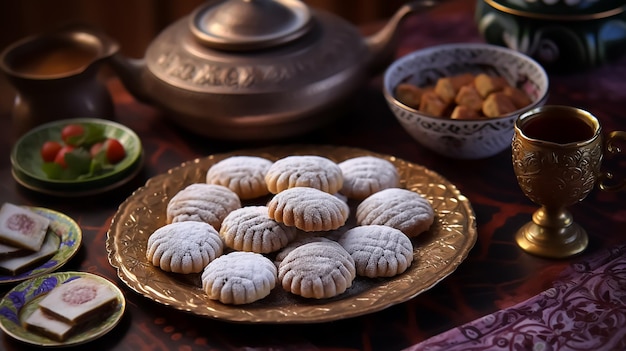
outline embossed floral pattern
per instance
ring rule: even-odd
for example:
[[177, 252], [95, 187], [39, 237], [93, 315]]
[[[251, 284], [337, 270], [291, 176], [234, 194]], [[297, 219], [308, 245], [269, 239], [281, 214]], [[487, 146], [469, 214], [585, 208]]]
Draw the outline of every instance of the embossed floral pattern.
[[602, 158], [602, 145], [599, 139], [584, 147], [573, 149], [554, 149], [549, 151], [525, 141], [515, 132], [512, 144], [513, 165], [520, 186], [526, 196], [536, 203], [548, 206], [558, 207], [571, 205], [585, 198], [594, 186], [600, 171], [600, 165]]

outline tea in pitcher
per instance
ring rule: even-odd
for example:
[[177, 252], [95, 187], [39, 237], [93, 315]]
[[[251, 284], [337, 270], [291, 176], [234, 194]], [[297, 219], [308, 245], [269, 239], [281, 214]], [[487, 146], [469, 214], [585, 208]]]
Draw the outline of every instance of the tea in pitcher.
[[17, 73], [34, 76], [52, 76], [75, 71], [88, 66], [96, 59], [98, 53], [94, 50], [86, 47], [66, 42], [59, 42], [54, 45], [48, 45], [45, 47], [38, 48], [28, 55], [21, 55], [20, 59], [15, 61], [10, 67]]

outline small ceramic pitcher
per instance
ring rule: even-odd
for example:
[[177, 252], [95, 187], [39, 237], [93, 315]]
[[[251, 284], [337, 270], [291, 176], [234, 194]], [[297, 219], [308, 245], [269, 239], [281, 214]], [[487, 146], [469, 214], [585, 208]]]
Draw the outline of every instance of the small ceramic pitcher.
[[111, 96], [105, 85], [99, 78], [98, 74], [101, 63], [119, 50], [119, 46], [116, 42], [101, 34], [83, 27], [67, 27], [54, 32], [25, 38], [7, 47], [0, 55], [0, 68], [16, 90], [16, 94], [13, 109], [14, 128], [18, 136], [35, 126], [54, 120], [81, 117], [91, 117], [112, 119], [115, 115]]

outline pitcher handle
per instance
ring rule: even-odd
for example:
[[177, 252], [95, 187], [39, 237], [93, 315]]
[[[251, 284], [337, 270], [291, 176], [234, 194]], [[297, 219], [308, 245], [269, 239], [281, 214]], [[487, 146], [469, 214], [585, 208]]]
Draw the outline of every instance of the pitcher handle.
[[[606, 157], [611, 158], [618, 155], [624, 155], [624, 153], [617, 143], [619, 141], [626, 142], [626, 131], [612, 131], [608, 136], [605, 143]], [[608, 191], [618, 191], [622, 190], [626, 188], [626, 178], [618, 180], [614, 180], [614, 175], [609, 171], [607, 171], [602, 173], [598, 181], [598, 185], [601, 190]], [[612, 184], [607, 183], [607, 181], [613, 181]]]

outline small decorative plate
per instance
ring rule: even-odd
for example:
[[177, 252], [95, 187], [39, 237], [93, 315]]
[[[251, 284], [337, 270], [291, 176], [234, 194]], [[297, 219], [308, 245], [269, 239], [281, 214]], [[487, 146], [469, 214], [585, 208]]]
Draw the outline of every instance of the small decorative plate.
[[[233, 322], [250, 323], [318, 323], [348, 318], [375, 312], [406, 301], [429, 289], [454, 271], [467, 256], [477, 239], [475, 214], [467, 198], [461, 194], [455, 186], [438, 174], [420, 165], [407, 162], [388, 155], [378, 154], [361, 149], [331, 146], [279, 146], [209, 156], [184, 163], [180, 166], [150, 179], [121, 204], [111, 223], [106, 242], [109, 261], [123, 282], [138, 293], [161, 304], [201, 316]], [[401, 180], [401, 187], [423, 194], [432, 204], [436, 213], [436, 220], [429, 230], [414, 239], [414, 261], [407, 271], [394, 277], [386, 279], [369, 279], [357, 277], [350, 288], [342, 294], [333, 298], [319, 300], [302, 298], [286, 292], [278, 284], [266, 298], [247, 305], [227, 305], [210, 300], [202, 289], [200, 274], [172, 274], [152, 265], [146, 258], [147, 239], [156, 229], [166, 224], [166, 207], [172, 196], [191, 183], [205, 182], [207, 170], [215, 163], [230, 156], [241, 155], [261, 156], [271, 160], [297, 154], [326, 156], [337, 163], [352, 157], [368, 155], [380, 157], [390, 161], [397, 167]]]
[[[12, 148], [11, 155], [12, 173], [16, 181], [27, 188], [45, 193], [51, 193], [70, 196], [85, 193], [89, 194], [102, 192], [102, 189], [110, 190], [113, 186], [118, 186], [131, 179], [133, 175], [137, 173], [142, 164], [143, 147], [140, 139], [134, 131], [123, 125], [109, 120], [93, 118], [76, 118], [56, 121], [44, 124], [34, 128], [21, 137]], [[52, 140], [61, 141], [61, 130], [70, 123], [97, 125], [104, 129], [104, 136], [117, 139], [123, 145], [127, 156], [109, 172], [82, 179], [70, 180], [49, 179], [42, 168], [43, 161], [40, 155], [40, 149], [45, 142]]]
[[115, 179], [108, 179], [106, 183], [101, 186], [95, 186], [86, 188], [69, 186], [65, 188], [50, 187], [46, 184], [25, 174], [14, 168], [12, 170], [12, 175], [16, 182], [28, 189], [44, 194], [59, 197], [76, 197], [96, 195], [104, 193], [119, 187], [125, 184], [134, 178], [142, 170], [143, 162], [143, 155], [134, 164], [117, 174]]
[[[0, 302], [0, 328], [7, 334], [14, 338], [23, 342], [39, 346], [48, 347], [71, 346], [88, 342], [104, 335], [116, 326], [124, 314], [126, 302], [123, 294], [117, 286], [107, 279], [98, 275], [82, 272], [57, 272], [28, 280], [21, 283], [8, 292]], [[73, 335], [63, 342], [57, 341], [26, 330], [23, 326], [23, 321], [38, 307], [38, 302], [52, 289], [66, 282], [81, 277], [90, 277], [108, 284], [116, 294], [118, 302], [113, 311], [107, 319]]]
[[40, 265], [17, 275], [0, 275], [0, 284], [4, 284], [13, 283], [40, 276], [56, 270], [62, 266], [76, 254], [82, 243], [82, 231], [76, 222], [66, 215], [59, 212], [44, 208], [38, 207], [28, 207], [33, 211], [51, 220], [51, 228], [55, 233], [61, 237], [61, 240], [59, 248], [55, 255]]

